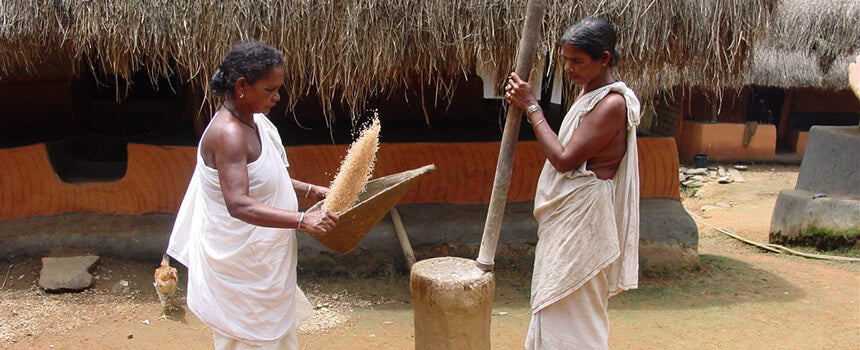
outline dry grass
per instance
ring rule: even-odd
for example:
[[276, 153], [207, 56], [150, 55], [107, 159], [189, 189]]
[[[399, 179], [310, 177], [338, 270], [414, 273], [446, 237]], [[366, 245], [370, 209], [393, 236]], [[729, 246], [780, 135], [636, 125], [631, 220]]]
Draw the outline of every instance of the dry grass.
[[[289, 109], [310, 94], [317, 95], [331, 118], [334, 104], [344, 104], [354, 116], [362, 114], [369, 97], [389, 94], [404, 86], [417, 91], [435, 88], [435, 98], [422, 101], [425, 105], [447, 103], [455, 87], [450, 76], [474, 74], [480, 67], [501, 81], [514, 67], [517, 43], [524, 19], [526, 2], [518, 0], [354, 0], [334, 1], [252, 0], [233, 2], [204, 0], [186, 1], [70, 1], [7, 0], [0, 8], [0, 78], [36, 70], [48, 57], [57, 56], [80, 63], [80, 70], [92, 70], [101, 80], [116, 82], [118, 96], [126, 92], [116, 75], [127, 78], [142, 68], [151, 76], [177, 76], [203, 92], [215, 67], [233, 43], [250, 39], [264, 40], [284, 52], [289, 79], [283, 99]], [[680, 83], [713, 87], [741, 84], [749, 49], [766, 29], [779, 0], [589, 0], [583, 1], [549, 0], [537, 56], [558, 71], [555, 55], [559, 36], [564, 28], [589, 15], [604, 18], [617, 25], [622, 58], [617, 75], [644, 97], [660, 90]]]
[[380, 124], [378, 118], [374, 118], [371, 123], [362, 130], [360, 135], [352, 144], [342, 162], [340, 168], [331, 185], [330, 190], [321, 209], [339, 212], [343, 212], [350, 208], [352, 204], [357, 201], [359, 194], [363, 192], [365, 185], [372, 174], [379, 142]]
[[808, 86], [844, 89], [847, 85], [846, 74], [847, 65], [856, 55], [860, 54], [860, 38], [858, 24], [860, 17], [860, 2], [853, 0], [810, 1], [806, 0], [782, 0], [775, 9], [771, 20], [763, 38], [759, 41], [752, 53], [753, 58], [748, 83], [783, 87]]

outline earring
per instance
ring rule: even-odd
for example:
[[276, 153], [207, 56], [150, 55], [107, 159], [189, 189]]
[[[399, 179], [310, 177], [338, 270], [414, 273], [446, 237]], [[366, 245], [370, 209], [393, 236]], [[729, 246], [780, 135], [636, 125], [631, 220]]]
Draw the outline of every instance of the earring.
[[242, 94], [241, 93], [239, 97], [240, 99], [244, 97], [244, 93], [243, 93]]

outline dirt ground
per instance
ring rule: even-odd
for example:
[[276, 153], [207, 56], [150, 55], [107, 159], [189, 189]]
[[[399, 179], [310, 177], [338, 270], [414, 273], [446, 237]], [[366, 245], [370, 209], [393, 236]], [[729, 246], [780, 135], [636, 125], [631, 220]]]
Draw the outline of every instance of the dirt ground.
[[[610, 346], [615, 349], [856, 349], [860, 341], [860, 263], [821, 261], [764, 252], [739, 242], [700, 224], [699, 254], [704, 267], [699, 271], [681, 271], [672, 275], [643, 277], [637, 290], [626, 292], [610, 300], [611, 335]], [[169, 319], [159, 319], [160, 307], [150, 281], [157, 262], [142, 262], [104, 256], [93, 272], [97, 279], [94, 288], [80, 293], [46, 294], [37, 287], [40, 262], [36, 259], [0, 261], [0, 349], [211, 349], [211, 330], [185, 309], [173, 313]], [[299, 338], [302, 349], [410, 349], [415, 346], [408, 275], [402, 267], [392, 266], [388, 272], [375, 275], [327, 275], [300, 268], [300, 282], [317, 310], [317, 314], [301, 326]], [[756, 241], [766, 242], [771, 213], [779, 190], [794, 187], [799, 166], [755, 165], [743, 173], [747, 182], [722, 185], [711, 182], [698, 191], [698, 196], [684, 199], [685, 208], [709, 223]], [[493, 349], [521, 349], [529, 321], [529, 288], [531, 261], [528, 249], [500, 250], [504, 256], [497, 257], [496, 286], [491, 332]], [[426, 250], [417, 247], [418, 256], [440, 255], [440, 249]], [[837, 253], [858, 256], [856, 249]], [[184, 288], [178, 294], [184, 302]]]

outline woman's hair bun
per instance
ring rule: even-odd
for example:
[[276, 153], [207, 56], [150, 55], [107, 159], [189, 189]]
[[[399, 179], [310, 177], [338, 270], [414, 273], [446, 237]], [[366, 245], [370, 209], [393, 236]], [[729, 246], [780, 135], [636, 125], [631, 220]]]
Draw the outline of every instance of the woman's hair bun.
[[220, 68], [217, 68], [210, 81], [209, 88], [214, 92], [219, 95], [226, 93], [228, 83], [226, 77], [223, 72]]

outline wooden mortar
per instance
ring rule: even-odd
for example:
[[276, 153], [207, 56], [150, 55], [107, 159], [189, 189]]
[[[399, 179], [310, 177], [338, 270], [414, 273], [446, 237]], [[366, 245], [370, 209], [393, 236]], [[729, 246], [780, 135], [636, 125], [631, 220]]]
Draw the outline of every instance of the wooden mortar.
[[474, 260], [455, 257], [443, 257], [419, 261], [412, 266], [410, 283], [414, 313], [415, 337], [415, 350], [478, 349], [490, 349], [490, 325], [495, 284], [493, 272], [485, 272], [479, 268]]

